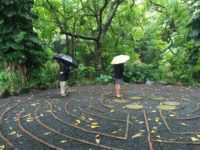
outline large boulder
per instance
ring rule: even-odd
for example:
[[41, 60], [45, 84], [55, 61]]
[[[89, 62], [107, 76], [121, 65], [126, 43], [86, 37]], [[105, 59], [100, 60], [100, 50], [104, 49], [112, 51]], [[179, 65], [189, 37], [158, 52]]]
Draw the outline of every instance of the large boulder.
[[0, 98], [5, 98], [10, 96], [11, 95], [9, 91], [6, 89], [0, 89]]

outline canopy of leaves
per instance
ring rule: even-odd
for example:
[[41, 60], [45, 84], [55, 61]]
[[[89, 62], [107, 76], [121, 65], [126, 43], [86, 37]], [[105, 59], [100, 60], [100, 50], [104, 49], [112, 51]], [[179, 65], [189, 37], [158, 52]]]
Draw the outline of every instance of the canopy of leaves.
[[[1, 0], [0, 5], [0, 60], [11, 61], [32, 66], [40, 66], [45, 60], [44, 52], [40, 44], [45, 45], [46, 55], [52, 57], [53, 52], [59, 52], [69, 54], [76, 58], [80, 65], [73, 78], [78, 80], [76, 83], [86, 78], [95, 79], [94, 70], [98, 68], [97, 62], [102, 65], [102, 75], [97, 78], [100, 81], [107, 82], [114, 81], [111, 79], [112, 73], [112, 67], [110, 63], [113, 57], [119, 54], [125, 54], [130, 55], [130, 60], [126, 65], [125, 74], [125, 81], [130, 82], [136, 82], [141, 81], [143, 84], [147, 79], [154, 80], [165, 80], [171, 83], [181, 82], [190, 83], [199, 82], [200, 72], [200, 0], [119, 0], [36, 0], [33, 4], [33, 0], [24, 0], [20, 1], [8, 0]], [[90, 75], [79, 73], [83, 70], [89, 70]], [[52, 65], [49, 60], [48, 65]]]
[[0, 56], [1, 60], [8, 62], [12, 62], [18, 64], [24, 64], [29, 68], [33, 67], [37, 67], [41, 65], [45, 60], [45, 55], [43, 51], [38, 37], [34, 30], [32, 22], [37, 17], [32, 13], [31, 9], [33, 5], [34, 0], [24, 0], [20, 1], [10, 0], [4, 0], [0, 1]]

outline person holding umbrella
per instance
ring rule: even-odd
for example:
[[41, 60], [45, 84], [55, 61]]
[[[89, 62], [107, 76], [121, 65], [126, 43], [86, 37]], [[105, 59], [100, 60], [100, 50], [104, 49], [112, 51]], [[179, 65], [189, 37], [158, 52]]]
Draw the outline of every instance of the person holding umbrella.
[[56, 59], [58, 61], [60, 69], [59, 67], [59, 73], [58, 77], [60, 82], [60, 90], [61, 94], [63, 97], [67, 95], [67, 89], [70, 94], [71, 90], [68, 85], [69, 74], [70, 70], [69, 68], [72, 67], [76, 67], [77, 69], [77, 63], [71, 56], [63, 54], [54, 54], [54, 59]]
[[114, 69], [115, 85], [116, 92], [116, 96], [117, 98], [121, 98], [123, 96], [120, 94], [121, 92], [120, 93], [121, 89], [121, 85], [123, 82], [123, 76], [124, 68], [124, 64], [129, 58], [129, 56], [127, 55], [119, 55], [115, 57], [114, 57], [111, 63], [112, 65], [113, 63]]
[[59, 78], [60, 86], [60, 90], [61, 94], [63, 97], [67, 95], [67, 89], [69, 93], [70, 91], [71, 93], [71, 90], [68, 85], [68, 82], [67, 82], [69, 78], [69, 74], [70, 68], [69, 70], [69, 65], [68, 65], [62, 61], [58, 61], [59, 63], [60, 68], [59, 69], [59, 76], [58, 74]]

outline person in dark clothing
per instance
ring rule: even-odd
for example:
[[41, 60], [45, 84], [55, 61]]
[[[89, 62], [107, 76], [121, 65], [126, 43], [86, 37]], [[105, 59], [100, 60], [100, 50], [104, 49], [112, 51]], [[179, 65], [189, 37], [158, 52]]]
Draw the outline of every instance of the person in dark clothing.
[[124, 64], [122, 63], [120, 64], [115, 64], [114, 67], [114, 73], [116, 88], [116, 97], [119, 98], [123, 96], [121, 95], [120, 94], [121, 86], [120, 86], [123, 82], [123, 76], [124, 68]]
[[67, 81], [69, 78], [69, 70], [70, 72], [69, 68], [69, 64], [68, 66], [67, 64], [62, 62], [63, 61], [59, 61], [59, 67], [60, 65], [59, 72], [59, 76], [60, 86], [61, 94], [62, 96], [66, 96], [67, 93], [66, 92], [67, 88], [70, 93], [71, 91], [71, 90], [68, 85]]

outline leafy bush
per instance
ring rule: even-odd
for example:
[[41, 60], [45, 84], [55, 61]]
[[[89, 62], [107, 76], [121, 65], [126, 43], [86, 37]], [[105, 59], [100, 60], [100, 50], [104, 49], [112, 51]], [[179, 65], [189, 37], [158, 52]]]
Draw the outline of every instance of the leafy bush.
[[113, 81], [113, 80], [112, 76], [108, 75], [101, 74], [99, 78], [98, 76], [96, 79], [97, 83], [104, 84], [106, 84], [112, 81]]
[[0, 72], [0, 88], [7, 89], [9, 88], [9, 84], [7, 83], [11, 82], [11, 80], [9, 74], [6, 72], [2, 72], [4, 71]]
[[78, 68], [70, 73], [75, 75], [72, 76], [74, 77], [73, 80], [75, 80], [76, 83], [78, 83], [82, 84], [90, 82], [95, 79], [95, 68], [93, 67], [88, 67], [83, 64], [79, 64]]
[[56, 86], [58, 83], [58, 75], [59, 67], [57, 63], [53, 63], [50, 61], [48, 61], [45, 65], [43, 71], [44, 77], [44, 81], [47, 86]]
[[29, 77], [28, 81], [24, 86], [24, 87], [22, 88], [27, 89], [37, 88], [44, 83], [43, 79], [43, 75], [44, 76], [41, 68], [37, 68], [39, 69], [32, 69], [30, 73], [29, 72]]
[[40, 68], [32, 70], [32, 73], [31, 71], [29, 82], [24, 86], [27, 88], [35, 88], [40, 87], [38, 88], [47, 87], [56, 87], [54, 86], [58, 85], [58, 72], [59, 68], [58, 64], [51, 61], [48, 61], [44, 66], [43, 68]]
[[1, 72], [0, 73], [0, 88], [4, 89], [8, 89], [11, 94], [19, 92], [19, 91], [22, 87], [23, 86], [21, 82], [21, 80], [19, 74], [15, 73], [16, 74], [12, 73], [11, 73], [3, 71]]
[[139, 64], [127, 63], [125, 64], [124, 81], [127, 82], [145, 82], [147, 79], [152, 80], [160, 80], [161, 78], [161, 73], [162, 73], [160, 69], [155, 67], [152, 65], [151, 64], [149, 65], [143, 63]]

